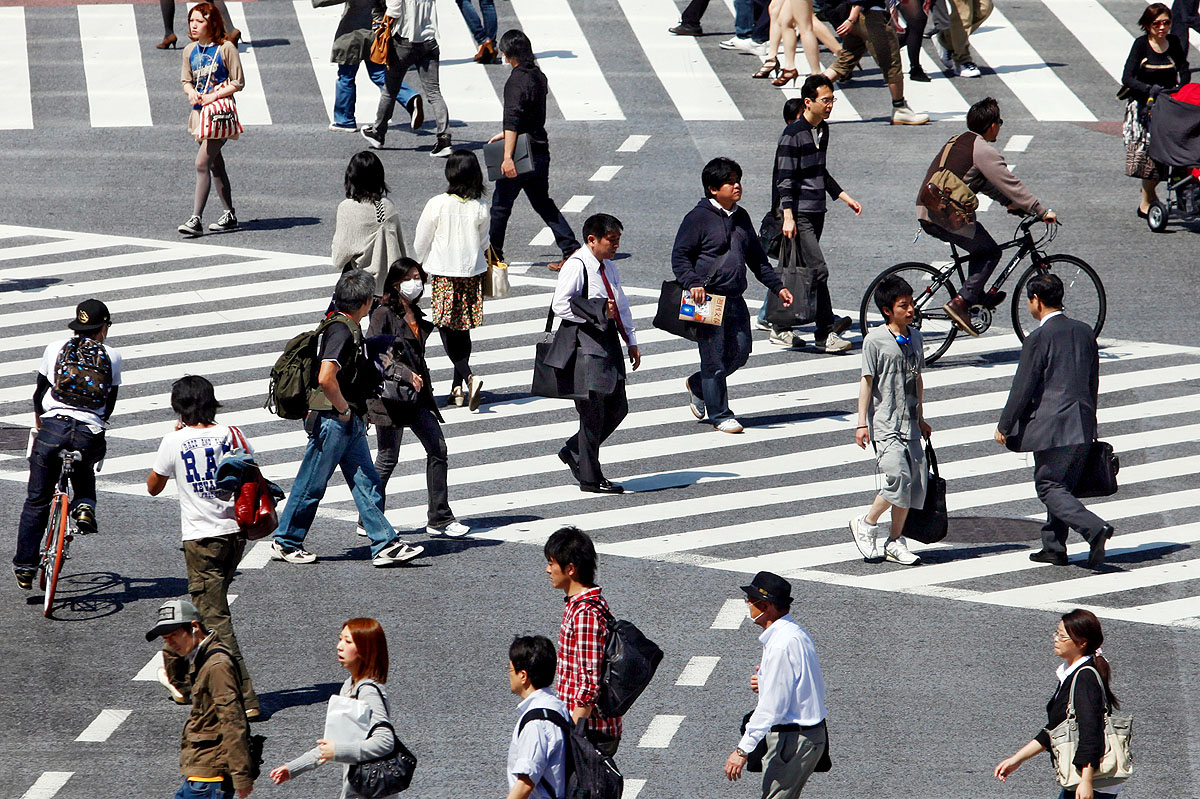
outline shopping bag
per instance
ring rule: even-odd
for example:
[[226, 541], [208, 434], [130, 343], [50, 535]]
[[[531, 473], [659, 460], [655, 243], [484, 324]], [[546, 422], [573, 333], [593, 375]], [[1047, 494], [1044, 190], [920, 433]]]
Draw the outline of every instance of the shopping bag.
[[693, 323], [686, 322], [679, 318], [684, 292], [682, 287], [676, 280], [667, 280], [662, 283], [660, 294], [655, 316], [652, 323], [654, 327], [674, 335], [693, 341], [698, 340], [697, 326]]
[[[200, 108], [199, 117], [198, 139], [230, 139], [235, 138], [242, 133], [243, 129], [238, 117], [235, 101], [231, 95], [216, 100]], [[228, 84], [223, 83], [213, 89], [215, 92]]]
[[371, 725], [371, 709], [365, 702], [355, 698], [334, 695], [329, 698], [323, 738], [333, 742], [336, 750], [344, 750], [351, 745], [360, 745], [367, 738]]
[[483, 293], [485, 298], [492, 299], [507, 297], [510, 293], [510, 284], [508, 274], [508, 264], [498, 258], [493, 248], [489, 247], [486, 252], [486, 258], [488, 266], [484, 278]]
[[777, 271], [786, 289], [793, 295], [792, 303], [785, 308], [781, 299], [774, 293], [768, 295], [767, 301], [766, 322], [776, 329], [787, 330], [815, 321], [816, 315], [818, 281], [826, 276], [804, 265], [796, 238], [782, 238], [779, 263]]
[[903, 529], [904, 536], [925, 544], [931, 544], [941, 541], [948, 533], [948, 517], [946, 501], [946, 482], [940, 475], [935, 452], [930, 441], [926, 438], [925, 457], [930, 471], [923, 508], [910, 508]]

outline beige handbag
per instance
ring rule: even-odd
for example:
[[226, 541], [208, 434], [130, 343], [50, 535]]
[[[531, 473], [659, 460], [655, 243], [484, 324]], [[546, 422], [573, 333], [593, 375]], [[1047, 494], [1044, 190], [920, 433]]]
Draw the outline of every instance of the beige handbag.
[[506, 297], [510, 295], [510, 284], [508, 276], [508, 264], [498, 259], [493, 248], [489, 247], [486, 252], [486, 258], [488, 265], [487, 270], [484, 274], [483, 294], [486, 298], [495, 299]]
[[[1106, 712], [1104, 723], [1105, 751], [1098, 768], [1093, 773], [1093, 787], [1098, 788], [1120, 784], [1134, 773], [1131, 750], [1132, 716], [1115, 716]], [[1093, 666], [1085, 666], [1076, 670], [1072, 679], [1066, 719], [1052, 730], [1047, 730], [1051, 743], [1050, 750], [1058, 783], [1065, 788], [1073, 788], [1081, 782], [1081, 775], [1073, 762], [1077, 750], [1079, 738], [1079, 728], [1074, 706], [1074, 688], [1080, 672], [1087, 670], [1095, 672], [1099, 681], [1104, 685], [1098, 671]]]

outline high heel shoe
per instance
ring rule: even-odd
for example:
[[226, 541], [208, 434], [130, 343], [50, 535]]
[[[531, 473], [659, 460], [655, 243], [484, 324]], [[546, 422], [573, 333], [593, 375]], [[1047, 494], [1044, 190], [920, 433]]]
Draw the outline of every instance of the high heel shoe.
[[794, 85], [799, 76], [799, 70], [794, 69], [783, 69], [776, 78], [772, 82], [772, 86], [781, 87], [790, 82]]
[[779, 67], [777, 59], [773, 58], [768, 58], [762, 65], [762, 67], [750, 77], [757, 79], [763, 79], [771, 77], [779, 72]]
[[156, 45], [156, 49], [164, 50], [169, 49], [174, 49], [178, 40], [176, 35], [173, 33], [167, 33], [160, 43]]

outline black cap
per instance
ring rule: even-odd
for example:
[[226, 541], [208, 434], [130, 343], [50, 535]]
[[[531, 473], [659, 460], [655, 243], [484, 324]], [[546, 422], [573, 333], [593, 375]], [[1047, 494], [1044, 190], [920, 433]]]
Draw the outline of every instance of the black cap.
[[74, 320], [68, 324], [69, 329], [78, 332], [91, 332], [98, 331], [104, 324], [111, 324], [111, 318], [108, 308], [102, 301], [95, 299], [88, 299], [78, 304]]
[[760, 571], [755, 576], [749, 585], [740, 587], [751, 601], [767, 601], [778, 606], [790, 606], [792, 600], [790, 582], [772, 572]]

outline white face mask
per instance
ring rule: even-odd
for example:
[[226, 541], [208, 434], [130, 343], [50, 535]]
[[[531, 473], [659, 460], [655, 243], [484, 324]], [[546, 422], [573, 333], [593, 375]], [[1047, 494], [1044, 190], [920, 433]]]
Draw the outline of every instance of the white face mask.
[[399, 288], [400, 294], [407, 300], [411, 302], [415, 301], [420, 297], [423, 292], [423, 282], [419, 279], [405, 280], [400, 283]]

